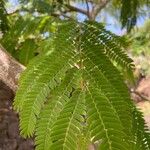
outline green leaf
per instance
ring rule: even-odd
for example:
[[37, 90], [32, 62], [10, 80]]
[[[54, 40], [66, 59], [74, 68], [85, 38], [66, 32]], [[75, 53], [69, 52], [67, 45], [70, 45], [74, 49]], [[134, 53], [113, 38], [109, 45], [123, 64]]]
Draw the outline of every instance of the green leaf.
[[[32, 136], [35, 131], [36, 148], [37, 150], [62, 149], [75, 150], [80, 148], [79, 145], [81, 145], [82, 149], [86, 149], [89, 143], [99, 143], [98, 147], [102, 150], [133, 150], [138, 148], [138, 150], [148, 150], [150, 146], [149, 141], [149, 133], [144, 123], [143, 117], [135, 107], [131, 99], [127, 88], [123, 80], [120, 70], [113, 64], [113, 60], [123, 68], [132, 71], [132, 61], [124, 52], [121, 44], [125, 45], [118, 37], [113, 35], [95, 22], [87, 22], [81, 23], [69, 21], [63, 21], [61, 22], [57, 22], [56, 29], [51, 38], [50, 43], [46, 42], [44, 53], [32, 60], [22, 75], [19, 84], [20, 86], [17, 92], [14, 103], [14, 108], [20, 113], [20, 124], [21, 134], [25, 137]], [[114, 46], [112, 49], [113, 53], [108, 49]], [[92, 34], [92, 29], [94, 29]]]
[[34, 40], [31, 39], [27, 39], [22, 45], [22, 46], [19, 51], [18, 58], [19, 58], [19, 62], [20, 62], [25, 65], [27, 65], [32, 58], [34, 58], [37, 48], [37, 46], [34, 41]]

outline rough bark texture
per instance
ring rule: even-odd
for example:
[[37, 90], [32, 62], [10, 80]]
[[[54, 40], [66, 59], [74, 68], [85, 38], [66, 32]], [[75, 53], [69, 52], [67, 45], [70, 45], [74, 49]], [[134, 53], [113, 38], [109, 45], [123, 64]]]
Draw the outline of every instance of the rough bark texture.
[[11, 89], [15, 92], [17, 88], [18, 79], [20, 74], [25, 68], [24, 66], [19, 63], [12, 57], [11, 56], [11, 55], [7, 53], [5, 49], [0, 45], [0, 81], [2, 81], [4, 83]]
[[33, 139], [24, 139], [20, 136], [19, 127], [19, 121], [18, 114], [14, 111], [13, 110], [12, 105], [14, 97], [17, 87], [18, 81], [20, 74], [25, 68], [24, 66], [19, 63], [8, 53], [7, 53], [5, 49], [0, 45], [0, 150], [34, 150], [34, 144]]
[[19, 120], [18, 115], [12, 108], [12, 104], [14, 96], [14, 92], [7, 86], [1, 81], [0, 82], [0, 150], [34, 150], [34, 143], [32, 139], [24, 139], [20, 136], [19, 129]]

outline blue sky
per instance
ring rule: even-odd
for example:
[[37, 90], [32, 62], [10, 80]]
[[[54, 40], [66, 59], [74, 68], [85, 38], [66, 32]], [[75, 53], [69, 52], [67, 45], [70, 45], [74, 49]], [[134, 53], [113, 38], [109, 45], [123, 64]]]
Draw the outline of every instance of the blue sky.
[[12, 4], [17, 5], [18, 4], [18, 0], [9, 0]]
[[[121, 35], [125, 32], [125, 31], [126, 30], [121, 28], [121, 24], [119, 22], [119, 20], [118, 20], [109, 14], [109, 13], [102, 11], [99, 16], [98, 18], [97, 16], [97, 21], [104, 21], [100, 18], [104, 18], [103, 19], [105, 18], [106, 25], [106, 29], [107, 29], [113, 32], [114, 33]], [[146, 7], [142, 8], [143, 11], [144, 9], [145, 15], [143, 16], [138, 18], [137, 21], [137, 22], [136, 26], [140, 27], [141, 26], [144, 24], [145, 20], [147, 20], [150, 16], [150, 10]], [[86, 9], [86, 5], [80, 4], [79, 3], [78, 7], [82, 7], [82, 8]], [[82, 16], [84, 15], [79, 15], [79, 19], [83, 20], [86, 18]]]
[[[121, 27], [120, 23], [113, 17], [106, 13], [102, 12], [101, 14], [102, 15], [98, 17], [97, 20], [97, 21], [101, 21], [99, 20], [103, 21], [100, 19], [105, 17], [104, 16], [105, 14], [106, 28], [107, 29], [111, 31], [116, 34], [122, 35], [125, 31], [126, 30], [122, 30]], [[137, 22], [137, 26], [142, 26], [147, 18], [148, 18], [149, 15], [150, 17], [150, 10], [147, 10], [146, 6], [145, 8], [143, 8], [147, 13], [145, 17], [142, 17], [138, 18]], [[18, 5], [18, 0], [9, 0], [9, 1], [12, 5], [13, 9], [14, 8]], [[78, 14], [78, 19], [82, 21], [86, 19], [84, 15], [80, 14]], [[86, 8], [86, 5], [80, 4], [78, 4], [78, 7]]]

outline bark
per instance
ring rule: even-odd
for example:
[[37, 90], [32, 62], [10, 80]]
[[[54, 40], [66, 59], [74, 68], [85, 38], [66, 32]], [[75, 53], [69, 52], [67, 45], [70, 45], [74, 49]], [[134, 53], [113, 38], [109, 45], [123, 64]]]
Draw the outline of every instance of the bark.
[[16, 92], [17, 87], [18, 83], [18, 81], [20, 74], [25, 68], [25, 67], [15, 60], [0, 44], [0, 80], [13, 90], [13, 92]]

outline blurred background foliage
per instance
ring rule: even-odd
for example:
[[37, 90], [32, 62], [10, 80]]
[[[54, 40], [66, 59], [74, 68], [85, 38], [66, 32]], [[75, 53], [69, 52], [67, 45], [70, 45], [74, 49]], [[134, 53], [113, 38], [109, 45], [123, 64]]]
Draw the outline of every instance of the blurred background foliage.
[[8, 31], [9, 27], [9, 22], [7, 16], [8, 15], [6, 10], [4, 0], [1, 0], [0, 3], [0, 29], [3, 33], [7, 33], [5, 32]]
[[139, 27], [134, 27], [132, 30], [130, 34], [128, 34], [128, 38], [130, 39], [131, 43], [130, 49], [130, 53], [131, 53], [137, 68], [138, 69], [140, 70], [144, 77], [145, 76], [150, 76], [150, 20], [147, 20], [142, 27], [138, 28]]

